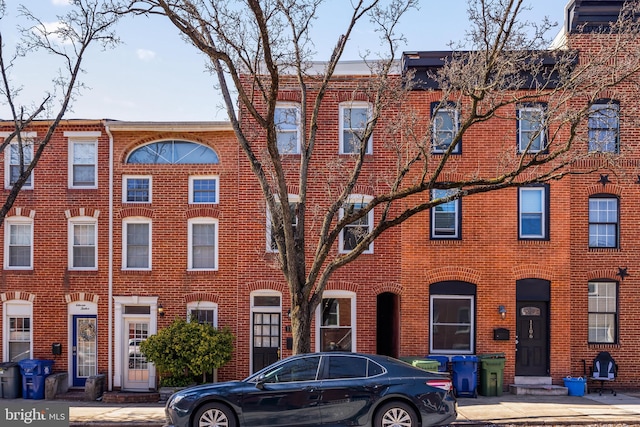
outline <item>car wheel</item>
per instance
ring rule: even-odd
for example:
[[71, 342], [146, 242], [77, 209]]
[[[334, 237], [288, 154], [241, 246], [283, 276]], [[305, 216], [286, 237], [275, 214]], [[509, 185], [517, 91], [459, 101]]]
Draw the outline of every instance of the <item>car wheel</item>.
[[374, 427], [416, 427], [419, 425], [416, 413], [407, 403], [399, 402], [390, 402], [383, 405], [376, 413], [374, 421]]
[[200, 408], [197, 412], [194, 418], [194, 422], [192, 427], [236, 427], [237, 425], [233, 411], [225, 405], [217, 403], [209, 403]]

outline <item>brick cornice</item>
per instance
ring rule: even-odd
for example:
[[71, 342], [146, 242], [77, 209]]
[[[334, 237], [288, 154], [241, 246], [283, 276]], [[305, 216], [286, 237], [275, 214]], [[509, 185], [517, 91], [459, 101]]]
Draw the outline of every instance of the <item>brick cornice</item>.
[[65, 211], [65, 218], [69, 219], [75, 217], [86, 216], [96, 218], [98, 218], [100, 214], [100, 210], [92, 208], [86, 208], [76, 207], [78, 208], [73, 208]]
[[70, 303], [79, 301], [83, 301], [92, 302], [97, 304], [99, 300], [99, 295], [91, 293], [79, 292], [73, 292], [75, 293], [65, 294], [64, 297], [66, 303]]
[[190, 208], [185, 211], [185, 218], [189, 219], [201, 217], [207, 217], [218, 218], [220, 214], [219, 207], [217, 206], [208, 206], [204, 207], [194, 207]]
[[453, 280], [462, 281], [475, 284], [481, 283], [481, 274], [474, 269], [468, 268], [464, 268], [453, 265], [451, 266], [445, 266], [429, 270], [425, 272], [425, 281], [429, 284], [444, 281], [451, 281]]
[[286, 293], [286, 283], [282, 282], [270, 280], [264, 281], [258, 281], [241, 285], [246, 291], [251, 292], [262, 290], [270, 290], [277, 291], [282, 293]]
[[554, 273], [552, 269], [546, 266], [537, 264], [526, 264], [524, 265], [519, 265], [515, 266], [512, 270], [513, 275], [515, 280], [530, 278], [537, 278], [547, 280], [553, 282], [554, 278]]
[[9, 292], [4, 292], [0, 294], [0, 301], [4, 302], [12, 300], [20, 300], [27, 301], [32, 303], [36, 300], [36, 295], [31, 293], [19, 291], [7, 291]]
[[33, 210], [27, 208], [17, 207], [12, 207], [14, 208], [10, 209], [6, 216], [6, 217], [17, 216], [21, 216], [28, 217], [32, 219], [35, 218], [36, 212], [37, 211]]
[[620, 275], [619, 277], [617, 269], [610, 269], [604, 268], [602, 269], [598, 269], [592, 270], [587, 272], [587, 280], [608, 279], [616, 281], [620, 280]]
[[184, 296], [185, 303], [207, 301], [215, 303], [219, 303], [219, 297], [216, 293], [210, 292], [193, 292], [195, 293], [188, 294]]
[[393, 282], [385, 282], [387, 283], [377, 284], [372, 287], [373, 292], [375, 295], [379, 295], [383, 293], [390, 293], [398, 295], [402, 295], [404, 289], [401, 283]]
[[138, 217], [153, 218], [154, 211], [150, 208], [138, 207], [133, 207], [129, 208], [124, 208], [119, 211], [120, 218], [134, 217]]

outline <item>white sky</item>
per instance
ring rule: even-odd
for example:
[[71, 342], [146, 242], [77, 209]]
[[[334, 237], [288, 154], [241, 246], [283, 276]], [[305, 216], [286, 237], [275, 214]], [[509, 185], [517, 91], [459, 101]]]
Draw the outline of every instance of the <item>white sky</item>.
[[[226, 115], [220, 106], [221, 100], [214, 88], [214, 77], [206, 73], [204, 57], [183, 40], [169, 22], [159, 17], [148, 18], [123, 19], [116, 28], [122, 42], [116, 49], [101, 51], [98, 45], [93, 46], [90, 55], [85, 58], [82, 80], [89, 88], [85, 90], [64, 118], [107, 119], [130, 121], [193, 121], [226, 120]], [[468, 26], [466, 11], [468, 0], [422, 0], [420, 10], [404, 17], [402, 31], [408, 41], [401, 51], [448, 50], [448, 42], [462, 39]], [[25, 58], [12, 73], [13, 83], [23, 86], [22, 105], [36, 102], [48, 90], [59, 66], [51, 56], [40, 56], [36, 58]], [[5, 50], [5, 60], [18, 34], [15, 29], [17, 4], [27, 4], [31, 11], [45, 22], [52, 22], [68, 8], [68, 0], [7, 0], [7, 16], [0, 21]], [[325, 6], [315, 24], [317, 60], [326, 60], [342, 26], [338, 21], [340, 8], [349, 6], [348, 0], [330, 0], [329, 5]], [[538, 23], [545, 15], [559, 24], [549, 37], [553, 37], [562, 26], [565, 6], [568, 0], [529, 0], [532, 10], [525, 15], [528, 20]], [[343, 60], [357, 60], [361, 51], [368, 50], [375, 52], [380, 49], [378, 36], [365, 25], [356, 29]], [[0, 99], [0, 118], [10, 118], [5, 101]]]

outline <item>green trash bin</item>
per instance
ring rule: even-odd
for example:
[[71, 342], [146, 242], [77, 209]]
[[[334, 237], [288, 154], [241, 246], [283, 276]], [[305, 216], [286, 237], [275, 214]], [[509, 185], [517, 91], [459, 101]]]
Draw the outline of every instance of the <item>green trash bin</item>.
[[439, 367], [439, 362], [436, 360], [427, 359], [417, 356], [413, 357], [410, 356], [406, 357], [400, 357], [400, 360], [412, 365], [412, 366], [420, 368], [425, 370], [437, 372]]
[[489, 354], [479, 355], [480, 365], [480, 394], [484, 396], [501, 396], [503, 392], [503, 382], [505, 358], [503, 353], [496, 353], [494, 354]]
[[440, 363], [436, 360], [422, 359], [417, 359], [419, 360], [414, 360], [412, 363], [413, 366], [429, 371], [438, 372]]

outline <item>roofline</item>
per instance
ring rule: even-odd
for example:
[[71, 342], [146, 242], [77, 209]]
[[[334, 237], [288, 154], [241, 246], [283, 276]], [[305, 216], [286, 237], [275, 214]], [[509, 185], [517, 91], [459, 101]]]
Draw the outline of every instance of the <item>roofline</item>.
[[[103, 121], [102, 119], [63, 119], [58, 123], [61, 125], [102, 125]], [[55, 120], [51, 119], [43, 119], [39, 120], [33, 120], [28, 126], [48, 126], [54, 123]], [[0, 126], [15, 126], [15, 121], [6, 119], [0, 119]]]
[[[104, 126], [109, 127], [111, 131], [155, 131], [159, 130], [166, 131], [186, 131], [190, 132], [199, 131], [233, 131], [232, 123], [228, 121], [168, 121], [164, 122], [158, 121], [125, 121], [106, 119], [64, 119], [59, 122], [59, 126], [74, 126], [81, 125]], [[49, 126], [54, 123], [54, 120], [45, 119], [47, 120], [33, 120], [28, 127], [34, 127]], [[12, 120], [0, 119], [0, 127], [14, 127], [16, 123]]]
[[230, 121], [173, 121], [166, 122], [146, 121], [130, 121], [108, 120], [104, 120], [104, 125], [112, 131], [179, 131], [183, 132], [206, 131], [232, 131], [233, 128]]

